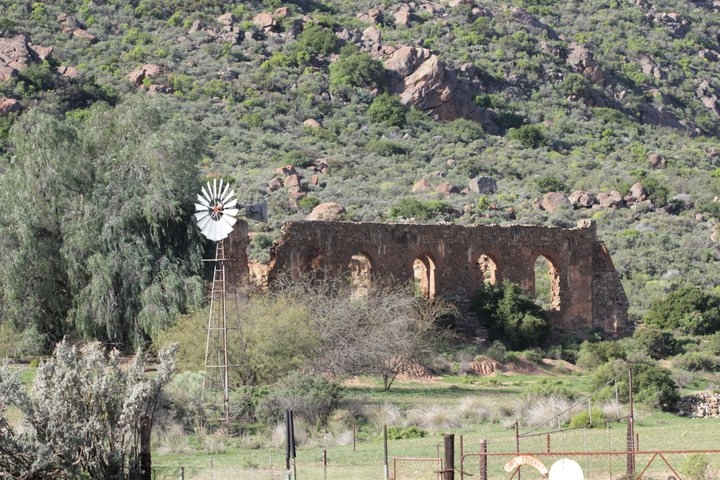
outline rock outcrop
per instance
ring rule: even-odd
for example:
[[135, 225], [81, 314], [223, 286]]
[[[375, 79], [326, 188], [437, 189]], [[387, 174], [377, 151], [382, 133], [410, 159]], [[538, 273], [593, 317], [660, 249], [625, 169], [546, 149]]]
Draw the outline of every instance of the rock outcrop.
[[598, 194], [597, 199], [599, 206], [603, 208], [619, 208], [623, 206], [623, 197], [619, 192], [615, 191], [611, 191], [606, 193], [604, 192]]
[[420, 193], [429, 191], [433, 188], [431, 184], [427, 179], [423, 178], [414, 183], [411, 190], [414, 193]]
[[592, 53], [587, 46], [572, 42], [569, 46], [569, 53], [566, 61], [576, 72], [580, 73], [594, 83], [601, 84], [604, 80], [605, 76], [595, 59]]
[[701, 392], [693, 395], [682, 397], [678, 404], [678, 415], [698, 418], [715, 417], [720, 417], [720, 393], [708, 392]]
[[568, 197], [570, 204], [575, 208], [590, 208], [597, 203], [597, 199], [592, 193], [584, 191], [573, 191]]
[[0, 38], [0, 81], [5, 81], [17, 75], [17, 73], [25, 69], [32, 63], [39, 59], [38, 55], [33, 51], [29, 44], [28, 37], [23, 34], [19, 34], [12, 37], [6, 38]]
[[10, 98], [0, 97], [0, 116], [15, 112], [18, 112], [22, 110], [22, 105], [15, 99]]
[[340, 204], [332, 202], [319, 203], [312, 211], [311, 213], [306, 216], [306, 220], [325, 221], [336, 221], [340, 219], [343, 213], [345, 213], [345, 208]]
[[478, 176], [469, 180], [468, 185], [468, 190], [473, 193], [482, 194], [491, 194], [497, 192], [497, 188], [498, 189], [496, 180], [494, 178], [486, 176]]
[[570, 202], [565, 194], [561, 192], [548, 192], [542, 197], [541, 202], [541, 206], [546, 212], [552, 213], [562, 208], [566, 208], [571, 206]]
[[471, 71], [450, 68], [436, 55], [432, 54], [426, 49], [407, 46], [401, 46], [394, 51], [384, 64], [393, 77], [392, 90], [400, 95], [400, 101], [406, 105], [411, 105], [430, 114], [436, 119], [442, 121], [450, 121], [460, 118], [465, 118], [481, 122], [488, 132], [497, 132], [498, 128], [494, 121], [494, 114], [477, 106], [474, 101], [474, 95], [483, 88], [473, 82]]

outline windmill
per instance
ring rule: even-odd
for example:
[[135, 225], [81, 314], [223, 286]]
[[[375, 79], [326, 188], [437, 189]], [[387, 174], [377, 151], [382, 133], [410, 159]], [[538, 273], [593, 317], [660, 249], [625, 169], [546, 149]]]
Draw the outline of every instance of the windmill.
[[207, 331], [205, 359], [205, 374], [203, 382], [203, 396], [208, 388], [219, 391], [222, 386], [223, 398], [223, 414], [225, 422], [229, 422], [229, 377], [228, 334], [226, 299], [226, 261], [224, 249], [224, 240], [232, 231], [239, 213], [238, 204], [235, 194], [228, 183], [215, 179], [203, 186], [195, 204], [195, 219], [202, 234], [215, 243], [215, 258], [208, 260], [214, 263]]

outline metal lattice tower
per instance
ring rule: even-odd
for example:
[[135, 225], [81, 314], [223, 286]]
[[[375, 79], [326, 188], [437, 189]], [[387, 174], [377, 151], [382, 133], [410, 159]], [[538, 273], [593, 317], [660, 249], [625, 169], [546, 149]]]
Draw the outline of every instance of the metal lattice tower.
[[226, 261], [224, 249], [224, 240], [231, 233], [236, 222], [239, 211], [235, 194], [228, 184], [223, 185], [223, 180], [214, 180], [203, 187], [195, 204], [195, 217], [202, 234], [210, 240], [216, 242], [215, 258], [208, 260], [214, 263], [212, 287], [210, 297], [210, 307], [207, 328], [205, 359], [205, 375], [203, 383], [203, 397], [206, 398], [208, 392], [223, 392], [223, 415], [225, 423], [229, 421], [229, 370], [227, 308], [226, 303]]
[[228, 331], [226, 293], [226, 270], [224, 248], [224, 241], [220, 240], [216, 245], [216, 251], [213, 270], [213, 280], [210, 295], [210, 304], [206, 336], [205, 363], [204, 361], [205, 373], [203, 384], [203, 395], [207, 392], [223, 392], [223, 416], [225, 421], [229, 422], [229, 370], [231, 366], [229, 362], [228, 343]]

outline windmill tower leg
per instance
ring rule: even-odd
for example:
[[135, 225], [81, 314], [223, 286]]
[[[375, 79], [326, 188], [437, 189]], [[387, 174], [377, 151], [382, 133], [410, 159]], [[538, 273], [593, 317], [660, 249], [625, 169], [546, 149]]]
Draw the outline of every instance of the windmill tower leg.
[[207, 328], [205, 359], [205, 375], [203, 381], [203, 397], [211, 391], [218, 392], [222, 387], [223, 397], [223, 420], [229, 423], [229, 366], [227, 333], [228, 329], [227, 324], [224, 242], [220, 240], [216, 245], [213, 273], [213, 280], [210, 297], [210, 304]]

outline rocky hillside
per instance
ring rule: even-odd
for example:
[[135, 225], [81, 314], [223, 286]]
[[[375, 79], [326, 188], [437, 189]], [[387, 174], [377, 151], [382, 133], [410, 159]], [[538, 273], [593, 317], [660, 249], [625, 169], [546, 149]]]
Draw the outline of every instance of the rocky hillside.
[[463, 223], [545, 223], [571, 226], [580, 218], [595, 219], [620, 271], [635, 314], [641, 314], [652, 301], [683, 282], [715, 287], [720, 264], [720, 2], [709, 0], [527, 0], [365, 1], [228, 2], [216, 0], [97, 0], [42, 2], [22, 0], [0, 0], [0, 172], [11, 168], [14, 151], [12, 124], [33, 108], [64, 118], [79, 119], [98, 102], [117, 105], [137, 96], [191, 122], [206, 138], [205, 155], [196, 160], [207, 175], [221, 175], [234, 181], [244, 202], [268, 201], [271, 219], [268, 225], [254, 224], [253, 255], [260, 257], [282, 221], [312, 215], [316, 218]]

